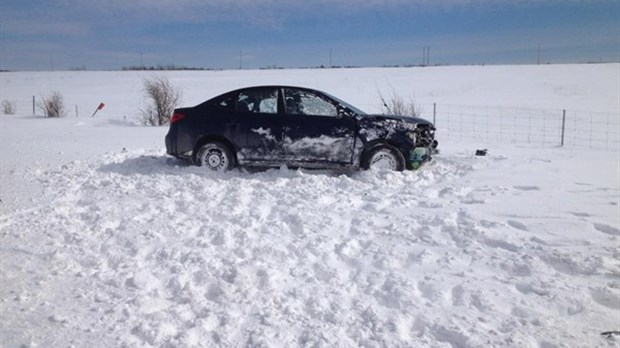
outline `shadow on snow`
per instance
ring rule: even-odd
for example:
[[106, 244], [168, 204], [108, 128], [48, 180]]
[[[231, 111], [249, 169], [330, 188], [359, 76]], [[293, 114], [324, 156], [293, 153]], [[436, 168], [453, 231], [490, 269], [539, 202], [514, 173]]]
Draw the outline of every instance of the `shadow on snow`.
[[355, 177], [360, 171], [352, 169], [330, 170], [332, 169], [314, 169], [290, 168], [283, 166], [279, 168], [267, 167], [239, 167], [227, 172], [219, 173], [194, 165], [187, 161], [167, 156], [146, 155], [135, 157], [131, 157], [119, 162], [115, 162], [102, 165], [98, 170], [105, 173], [113, 173], [125, 176], [140, 175], [185, 175], [190, 174], [221, 179], [234, 178], [252, 178], [266, 176], [280, 178], [289, 178], [307, 175], [322, 175], [333, 177], [344, 175], [348, 177]]

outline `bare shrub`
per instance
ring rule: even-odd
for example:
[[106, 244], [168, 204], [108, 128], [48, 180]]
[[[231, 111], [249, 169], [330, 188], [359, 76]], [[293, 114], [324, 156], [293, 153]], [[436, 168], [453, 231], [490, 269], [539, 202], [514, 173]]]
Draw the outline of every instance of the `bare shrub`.
[[65, 116], [66, 111], [64, 104], [64, 97], [60, 92], [54, 91], [47, 96], [41, 97], [42, 101], [38, 103], [38, 108], [43, 111], [44, 115], [51, 118], [57, 118]]
[[8, 115], [14, 115], [16, 112], [16, 105], [15, 101], [2, 100], [2, 108], [3, 114]]
[[392, 90], [392, 94], [390, 98], [386, 99], [380, 92], [379, 95], [381, 101], [383, 114], [389, 115], [406, 116], [410, 116], [417, 117], [421, 115], [422, 111], [420, 107], [416, 105], [412, 99], [406, 100], [401, 96], [397, 94], [395, 90]]
[[140, 120], [143, 125], [160, 126], [168, 123], [175, 107], [180, 103], [182, 96], [180, 90], [172, 85], [166, 77], [160, 76], [153, 76], [155, 77], [143, 79], [143, 91], [147, 101], [147, 106], [140, 110]]

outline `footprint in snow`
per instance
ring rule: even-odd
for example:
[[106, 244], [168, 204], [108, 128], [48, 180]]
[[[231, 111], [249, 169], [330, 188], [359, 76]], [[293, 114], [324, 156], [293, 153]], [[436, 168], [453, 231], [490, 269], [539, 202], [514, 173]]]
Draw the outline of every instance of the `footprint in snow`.
[[463, 287], [460, 285], [458, 285], [452, 288], [452, 305], [455, 306], [462, 306], [465, 304], [463, 299], [465, 291]]
[[516, 229], [518, 229], [524, 231], [528, 231], [528, 229], [526, 225], [518, 221], [510, 220], [508, 220], [507, 223], [510, 226]]
[[596, 288], [591, 290], [591, 295], [594, 301], [599, 304], [614, 310], [620, 309], [620, 299], [618, 296], [618, 292], [605, 288]]
[[518, 186], [514, 186], [513, 185], [514, 189], [524, 191], [536, 191], [540, 190], [540, 188], [536, 186], [526, 186], [516, 185]]
[[521, 293], [526, 295], [532, 293], [541, 296], [546, 296], [550, 294], [551, 293], [547, 290], [538, 286], [528, 283], [523, 282], [515, 284], [515, 288]]
[[461, 202], [461, 203], [466, 204], [483, 204], [486, 202], [482, 199], [480, 199], [470, 196], [472, 195], [468, 195], [462, 199]]
[[515, 252], [519, 251], [520, 249], [519, 247], [506, 241], [487, 238], [483, 242], [488, 246], [494, 248], [498, 248], [506, 250], [506, 251]]
[[593, 225], [595, 229], [603, 233], [610, 235], [616, 236], [620, 236], [620, 230], [617, 228], [609, 225], [598, 223], [594, 223]]

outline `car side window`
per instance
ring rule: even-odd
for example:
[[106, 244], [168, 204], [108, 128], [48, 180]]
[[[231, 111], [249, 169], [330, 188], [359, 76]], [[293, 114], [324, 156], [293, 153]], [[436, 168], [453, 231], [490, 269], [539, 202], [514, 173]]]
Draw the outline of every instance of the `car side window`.
[[229, 96], [219, 101], [218, 104], [220, 107], [229, 110], [233, 110], [234, 108], [236, 97], [236, 95], [232, 96]]
[[257, 89], [255, 90], [251, 90], [241, 91], [238, 96], [235, 103], [235, 109], [237, 112], [260, 113], [264, 113], [277, 114], [277, 107], [278, 93], [277, 89]]
[[313, 115], [334, 117], [338, 115], [337, 107], [335, 105], [324, 98], [312, 92], [308, 91], [284, 88], [285, 114], [302, 115]]

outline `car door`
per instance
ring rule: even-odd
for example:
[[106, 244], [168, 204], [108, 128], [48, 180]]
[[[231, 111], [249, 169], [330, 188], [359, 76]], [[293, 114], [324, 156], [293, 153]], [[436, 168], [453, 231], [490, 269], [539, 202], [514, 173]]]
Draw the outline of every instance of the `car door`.
[[282, 159], [282, 149], [281, 145], [282, 135], [282, 128], [281, 117], [278, 113], [278, 88], [261, 87], [242, 90], [235, 94], [229, 102], [233, 102], [234, 114], [230, 126], [231, 133], [240, 149], [238, 153], [238, 158], [241, 163], [254, 162], [268, 162]]
[[338, 103], [330, 98], [316, 91], [296, 88], [283, 88], [282, 91], [284, 112], [283, 117], [283, 138], [282, 142], [284, 155], [287, 161], [291, 163], [312, 163], [347, 164], [351, 163], [354, 140], [355, 122], [352, 117], [340, 113]]

